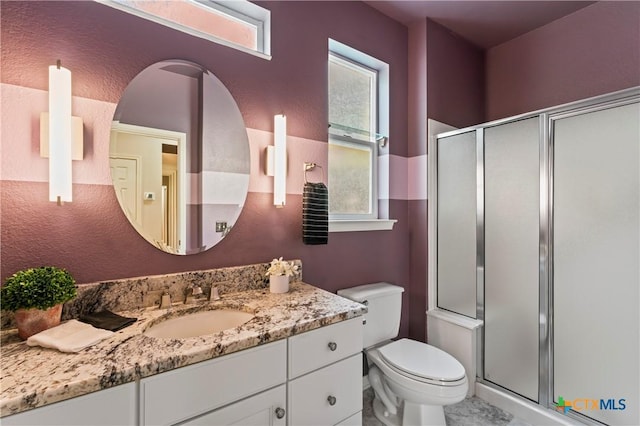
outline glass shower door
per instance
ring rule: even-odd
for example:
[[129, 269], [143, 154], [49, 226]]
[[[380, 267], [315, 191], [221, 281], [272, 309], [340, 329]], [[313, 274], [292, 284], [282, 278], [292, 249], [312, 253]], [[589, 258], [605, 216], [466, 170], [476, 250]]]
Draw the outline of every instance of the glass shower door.
[[540, 164], [539, 157], [539, 117], [534, 117], [484, 129], [484, 345], [484, 378], [534, 401], [538, 401], [539, 305], [538, 257], [539, 247]]
[[556, 117], [553, 121], [553, 292], [554, 325], [553, 330], [553, 401], [583, 415], [611, 425], [640, 424], [640, 341], [639, 294], [640, 276], [640, 108], [637, 102]]
[[437, 147], [438, 163], [437, 224], [437, 280], [438, 284], [437, 307], [474, 318], [476, 317], [476, 240], [477, 188], [476, 169], [477, 163], [476, 132], [472, 131], [452, 136], [439, 138]]

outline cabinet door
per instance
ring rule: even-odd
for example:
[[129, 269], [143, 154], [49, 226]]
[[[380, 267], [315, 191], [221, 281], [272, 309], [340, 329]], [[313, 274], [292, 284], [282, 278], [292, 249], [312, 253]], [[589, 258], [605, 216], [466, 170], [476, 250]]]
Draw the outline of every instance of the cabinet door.
[[25, 412], [2, 418], [0, 423], [4, 426], [39, 425], [63, 425], [67, 426], [106, 425], [136, 425], [136, 383], [129, 383], [38, 408]]
[[286, 423], [286, 385], [281, 386], [259, 394], [228, 406], [180, 424], [180, 425], [197, 426], [226, 425], [259, 426], [284, 426]]
[[246, 350], [143, 379], [140, 383], [140, 405], [141, 424], [146, 425], [174, 424], [208, 412], [286, 382], [286, 340], [281, 340], [270, 344]]
[[354, 356], [291, 381], [289, 385], [288, 403], [289, 411], [289, 424], [295, 426], [314, 425], [335, 425], [362, 410], [362, 354], [360, 353]]

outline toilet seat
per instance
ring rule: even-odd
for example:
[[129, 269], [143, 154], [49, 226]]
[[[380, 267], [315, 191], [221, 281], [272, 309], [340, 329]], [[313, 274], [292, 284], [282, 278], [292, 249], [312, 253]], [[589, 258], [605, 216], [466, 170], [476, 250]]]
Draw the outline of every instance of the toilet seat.
[[401, 339], [378, 348], [381, 360], [391, 369], [401, 375], [423, 383], [441, 386], [457, 386], [466, 380], [464, 367], [453, 357], [447, 353], [433, 346], [410, 339]]

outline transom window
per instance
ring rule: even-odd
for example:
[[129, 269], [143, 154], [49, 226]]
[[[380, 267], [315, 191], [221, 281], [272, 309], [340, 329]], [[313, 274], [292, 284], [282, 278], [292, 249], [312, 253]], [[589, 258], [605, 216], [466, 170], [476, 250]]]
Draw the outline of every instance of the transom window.
[[270, 11], [245, 0], [221, 0], [217, 1], [207, 0], [96, 0], [102, 3], [121, 10], [164, 25], [221, 44], [263, 57], [270, 58]]

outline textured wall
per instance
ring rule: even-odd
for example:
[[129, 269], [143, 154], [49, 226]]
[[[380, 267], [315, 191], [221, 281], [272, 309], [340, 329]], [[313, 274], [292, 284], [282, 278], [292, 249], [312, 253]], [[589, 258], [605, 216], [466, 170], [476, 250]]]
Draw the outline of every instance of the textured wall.
[[484, 108], [485, 104], [484, 79], [485, 60], [483, 51], [432, 20], [427, 20], [426, 25], [427, 51], [427, 112], [429, 118], [460, 128], [480, 123], [484, 120], [485, 116]]
[[487, 69], [487, 120], [498, 119], [640, 85], [640, 2], [603, 1], [594, 4], [489, 50], [486, 55]]
[[[360, 2], [265, 2], [260, 4], [272, 11], [272, 61], [268, 61], [151, 23], [94, 2], [15, 2], [0, 2], [2, 25], [2, 133], [0, 279], [19, 269], [39, 264], [54, 264], [68, 268], [80, 283], [104, 280], [264, 262], [278, 256], [303, 259], [305, 280], [328, 290], [375, 281], [384, 280], [408, 287], [409, 242], [407, 219], [407, 86], [407, 28]], [[243, 212], [230, 235], [206, 253], [188, 256], [175, 256], [158, 251], [139, 237], [120, 210], [111, 185], [108, 170], [108, 131], [115, 104], [129, 81], [147, 65], [171, 57], [201, 63], [223, 81], [237, 101], [249, 131], [252, 157], [250, 191]], [[302, 161], [315, 161], [326, 166], [327, 112], [327, 37], [334, 38], [390, 64], [391, 84], [390, 177], [404, 184], [390, 192], [390, 217], [400, 220], [393, 231], [331, 234], [327, 246], [304, 246], [301, 241]], [[85, 129], [85, 160], [74, 163], [74, 201], [61, 207], [47, 201], [46, 160], [38, 157], [38, 112], [46, 109], [47, 67], [58, 59], [73, 72], [74, 114], [83, 116]], [[270, 142], [274, 113], [287, 113], [290, 137], [287, 207], [278, 210], [272, 206], [271, 179], [262, 175], [262, 147]], [[408, 334], [408, 301], [411, 296], [406, 292], [401, 334]]]
[[428, 245], [427, 224], [427, 149], [428, 141], [427, 117], [458, 127], [468, 126], [482, 122], [484, 118], [484, 56], [482, 51], [433, 21], [426, 19], [409, 24], [409, 103], [410, 107], [408, 124], [409, 130], [408, 150], [411, 163], [424, 165], [411, 168], [418, 173], [408, 175], [409, 188], [420, 183], [425, 187], [421, 189], [411, 190], [408, 204], [410, 243], [410, 303], [409, 334], [415, 338], [424, 339], [426, 335], [425, 313], [427, 309]]
[[[408, 153], [419, 158], [427, 152], [426, 117], [457, 127], [464, 127], [496, 119], [640, 85], [640, 2], [598, 2], [485, 52], [458, 37], [442, 26], [428, 19], [412, 23], [409, 27], [409, 93], [410, 111]], [[409, 327], [412, 337], [424, 334], [424, 312], [426, 308], [427, 269], [423, 266], [427, 258], [427, 199], [418, 197], [409, 199], [411, 305]]]

